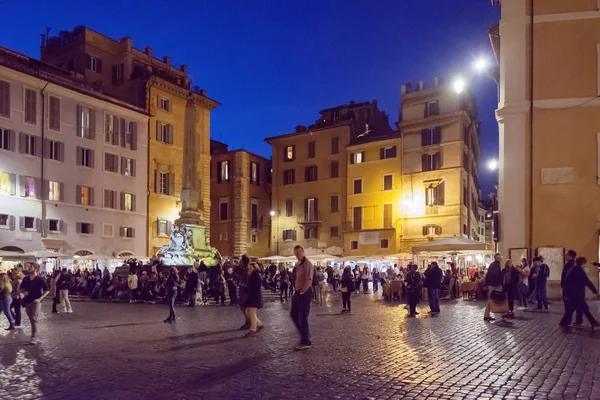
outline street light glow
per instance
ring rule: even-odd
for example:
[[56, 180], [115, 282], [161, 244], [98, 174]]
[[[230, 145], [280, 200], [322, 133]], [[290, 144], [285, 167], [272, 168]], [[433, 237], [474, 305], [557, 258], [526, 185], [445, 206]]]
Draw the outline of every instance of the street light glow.
[[493, 171], [498, 169], [498, 162], [496, 159], [492, 159], [488, 161], [487, 164], [488, 169], [493, 170]]
[[481, 72], [487, 69], [488, 65], [488, 62], [486, 58], [484, 57], [479, 57], [478, 60], [477, 58], [473, 64], [473, 67], [476, 71]]
[[273, 210], [270, 211], [270, 216], [273, 217], [275, 216], [275, 211]]
[[452, 86], [454, 90], [457, 94], [461, 94], [464, 90], [466, 84], [464, 79], [461, 77], [456, 77], [453, 81]]

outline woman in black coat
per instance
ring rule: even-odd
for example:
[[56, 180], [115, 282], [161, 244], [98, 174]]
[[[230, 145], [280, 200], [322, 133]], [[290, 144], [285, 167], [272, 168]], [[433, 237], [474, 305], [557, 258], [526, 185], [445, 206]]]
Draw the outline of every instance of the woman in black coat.
[[262, 290], [262, 276], [256, 263], [250, 263], [248, 267], [248, 274], [249, 276], [247, 286], [247, 299], [245, 305], [246, 306], [245, 313], [246, 317], [250, 320], [250, 328], [246, 336], [252, 336], [257, 334], [263, 327], [262, 322], [257, 318], [257, 310], [263, 307]]

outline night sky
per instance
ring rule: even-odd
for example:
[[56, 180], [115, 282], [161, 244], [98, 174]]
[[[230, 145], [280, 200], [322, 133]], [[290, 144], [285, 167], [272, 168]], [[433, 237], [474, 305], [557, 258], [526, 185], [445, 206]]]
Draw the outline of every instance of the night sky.
[[430, 84], [435, 76], [450, 77], [460, 72], [467, 77], [478, 102], [482, 131], [480, 182], [485, 198], [497, 179], [485, 166], [485, 160], [497, 156], [498, 138], [494, 111], [497, 106], [495, 81], [485, 75], [477, 76], [469, 69], [474, 58], [483, 55], [494, 61], [486, 30], [499, 21], [500, 9], [488, 0], [202, 0], [176, 2], [161, 0], [45, 1], [33, 0], [28, 2], [0, 0], [3, 17], [0, 27], [1, 45], [39, 59], [40, 34], [50, 27], [52, 34], [82, 24], [115, 39], [130, 35], [136, 48], [152, 47], [155, 57], [171, 56], [172, 65], [187, 64], [194, 83], [207, 90], [208, 96], [223, 103], [212, 115], [211, 138], [230, 144], [230, 149], [243, 148], [268, 157], [272, 153], [263, 138], [294, 131], [295, 125], [309, 125], [317, 118], [319, 110], [353, 101], [378, 100], [380, 108], [389, 113], [392, 124], [398, 120], [400, 86], [406, 82], [423, 80]]

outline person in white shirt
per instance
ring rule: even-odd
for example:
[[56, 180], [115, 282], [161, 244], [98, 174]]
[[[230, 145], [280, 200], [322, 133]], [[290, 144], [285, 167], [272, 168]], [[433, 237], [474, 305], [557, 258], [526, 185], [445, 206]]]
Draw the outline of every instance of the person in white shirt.
[[137, 303], [138, 297], [138, 277], [134, 270], [130, 270], [127, 281], [129, 290], [130, 292], [130, 303]]
[[518, 288], [518, 298], [522, 309], [526, 309], [528, 304], [527, 301], [528, 287], [528, 283], [530, 272], [530, 268], [525, 260], [517, 269], [519, 276], [520, 280]]

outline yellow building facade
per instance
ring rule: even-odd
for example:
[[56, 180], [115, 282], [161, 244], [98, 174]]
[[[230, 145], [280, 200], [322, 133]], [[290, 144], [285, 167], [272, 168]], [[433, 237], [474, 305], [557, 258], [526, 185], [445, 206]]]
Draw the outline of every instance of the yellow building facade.
[[[501, 4], [501, 18], [499, 26], [490, 30], [490, 35], [499, 65], [499, 102], [496, 114], [499, 125], [500, 144], [498, 201], [499, 231], [499, 250], [507, 257], [513, 256], [518, 249], [528, 249], [530, 255], [541, 254], [550, 260], [549, 294], [560, 295], [559, 281], [565, 251], [571, 249], [591, 260], [599, 260], [600, 204], [597, 200], [600, 195], [600, 82], [600, 13], [597, 0], [546, 0], [535, 2], [533, 11], [527, 1], [494, 1]], [[590, 265], [586, 270], [594, 282], [598, 284], [597, 269]]]

